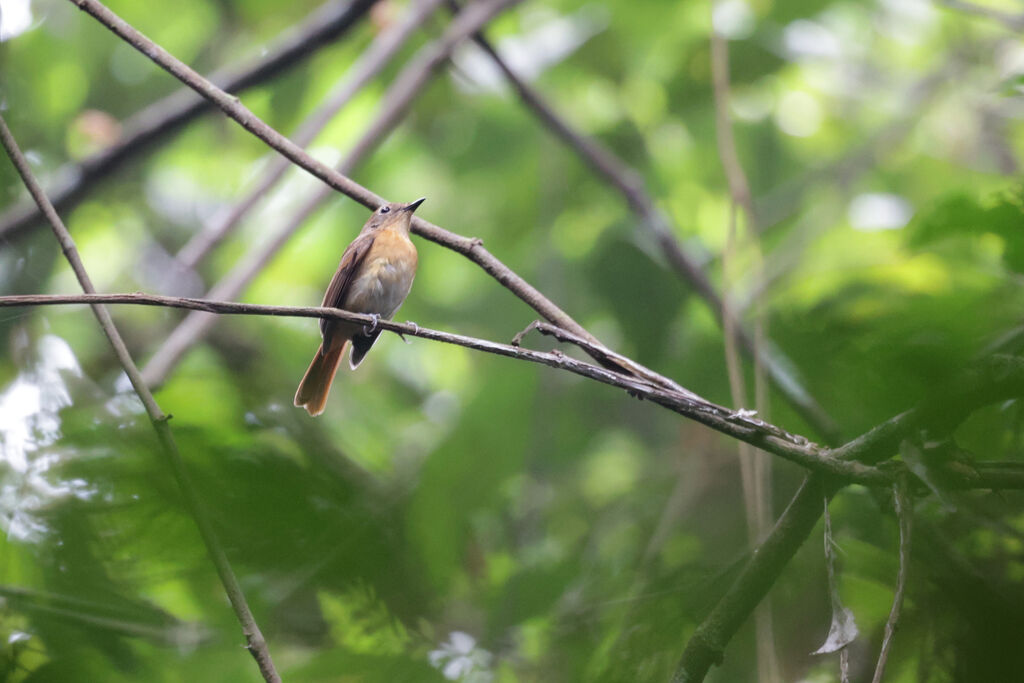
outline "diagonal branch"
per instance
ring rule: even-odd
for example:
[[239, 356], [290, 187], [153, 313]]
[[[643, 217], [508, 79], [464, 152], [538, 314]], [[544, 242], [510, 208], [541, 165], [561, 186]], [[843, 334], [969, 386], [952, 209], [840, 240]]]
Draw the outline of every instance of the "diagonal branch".
[[[127, 162], [211, 108], [207, 101], [186, 89], [181, 89], [151, 104], [128, 119], [124, 124], [125, 133], [117, 143], [67, 168], [66, 180], [50, 191], [52, 202], [58, 210], [70, 210], [97, 184]], [[229, 92], [239, 92], [264, 82], [314, 54], [321, 47], [337, 39], [354, 26], [376, 0], [355, 0], [343, 2], [332, 0], [313, 12], [300, 24], [285, 30], [263, 56], [214, 72], [208, 78]], [[42, 217], [35, 203], [30, 201], [14, 207], [0, 215], [0, 238], [12, 239], [25, 233]]]
[[[559, 351], [543, 352], [526, 349], [514, 344], [505, 344], [424, 328], [412, 323], [375, 320], [370, 316], [330, 308], [273, 306], [143, 294], [106, 294], [101, 295], [27, 295], [0, 297], [0, 307], [84, 303], [106, 303], [166, 306], [220, 314], [272, 315], [338, 319], [369, 325], [400, 334], [453, 344], [480, 351], [554, 367], [625, 390], [634, 396], [648, 400], [729, 436], [744, 441], [810, 469], [866, 484], [889, 484], [891, 477], [884, 472], [852, 462], [841, 461], [832, 456], [835, 451], [813, 444], [805, 438], [753, 417], [742, 411], [734, 411], [710, 402], [685, 389], [665, 389], [660, 384], [669, 380], [653, 373], [655, 379], [648, 380], [575, 359]], [[576, 344], [584, 351], [618, 362], [619, 355], [606, 356], [604, 347], [560, 330], [558, 337]], [[644, 367], [626, 358], [623, 365]]]
[[[805, 438], [750, 416], [742, 411], [734, 411], [712, 403], [684, 389], [680, 391], [665, 389], [654, 382], [634, 377], [570, 357], [559, 351], [545, 352], [423, 328], [415, 324], [379, 320], [375, 324], [381, 329], [412, 336], [455, 344], [477, 350], [554, 367], [623, 389], [635, 396], [648, 400], [727, 435], [746, 442], [805, 467], [862, 483], [888, 484], [892, 479], [886, 473], [851, 461], [841, 461], [833, 456], [834, 451], [811, 443]], [[177, 307], [222, 314], [281, 315], [317, 318], [333, 318], [370, 325], [374, 324], [373, 317], [329, 308], [270, 306], [142, 294], [114, 294], [93, 296], [37, 295], [0, 297], [0, 307], [78, 303], [126, 303]], [[588, 351], [589, 339], [564, 336]]]
[[[403, 19], [382, 32], [346, 73], [324, 103], [306, 119], [293, 136], [295, 143], [303, 147], [308, 146], [323, 129], [373, 77], [381, 71], [414, 33], [436, 9], [442, 0], [418, 0]], [[287, 159], [277, 155], [272, 160], [258, 181], [246, 195], [213, 221], [206, 230], [196, 233], [181, 249], [175, 257], [185, 269], [193, 269], [214, 247], [237, 227], [249, 212], [276, 184], [291, 165]]]
[[[432, 77], [458, 44], [502, 9], [503, 3], [492, 3], [488, 11], [462, 14], [448, 28], [441, 38], [420, 50], [387, 91], [379, 108], [370, 125], [337, 167], [337, 173], [348, 175], [395, 129]], [[249, 284], [317, 209], [336, 194], [328, 186], [320, 186], [267, 241], [251, 249], [207, 294], [208, 299], [232, 299], [240, 295]], [[143, 369], [143, 376], [149, 386], [156, 387], [163, 383], [192, 346], [204, 338], [216, 322], [216, 317], [201, 313], [194, 313], [187, 316], [171, 333]]]
[[[602, 145], [577, 131], [533, 88], [516, 74], [500, 56], [484, 35], [478, 34], [474, 39], [502, 72], [521, 100], [553, 134], [572, 150], [599, 176], [622, 195], [642, 226], [649, 232], [678, 276], [690, 283], [697, 295], [704, 299], [721, 323], [725, 323], [722, 297], [699, 262], [687, 252], [675, 235], [676, 231], [667, 215], [658, 209], [640, 174]], [[838, 428], [832, 419], [801, 384], [800, 380], [787, 368], [793, 365], [777, 351], [757, 347], [752, 336], [737, 324], [736, 333], [740, 344], [746, 353], [765, 366], [773, 383], [812, 428], [828, 441], [834, 441], [838, 435]]]
[[532, 331], [536, 331], [543, 335], [553, 337], [559, 341], [575, 345], [606, 367], [618, 367], [627, 368], [632, 374], [646, 379], [657, 386], [665, 387], [699, 400], [705, 400], [696, 394], [682, 387], [669, 378], [657, 373], [629, 358], [558, 327], [539, 320], [535, 320], [523, 330], [515, 335], [511, 342], [513, 346], [520, 346], [524, 337]]
[[[544, 352], [519, 347], [524, 332], [534, 329], [598, 355], [611, 351], [545, 323], [534, 323], [507, 344], [421, 327], [414, 323], [376, 320], [371, 316], [331, 308], [274, 306], [135, 293], [129, 294], [45, 295], [0, 296], [0, 308], [48, 305], [93, 304], [123, 304], [171, 307], [224, 315], [250, 315], [337, 319], [377, 327], [400, 335], [417, 337], [563, 370], [627, 391], [630, 395], [651, 401], [733, 438], [745, 441], [808, 469], [852, 482], [889, 486], [904, 469], [892, 464], [883, 470], [870, 466], [894, 453], [901, 436], [932, 422], [953, 424], [973, 408], [1000, 397], [1024, 393], [1024, 360], [999, 355], [980, 364], [974, 379], [964, 385], [975, 388], [948, 395], [935, 406], [926, 406], [900, 415], [836, 449], [819, 446], [804, 438], [741, 412], [716, 405], [683, 388], [665, 390], [661, 381], [647, 381], [576, 359], [558, 351]], [[1011, 463], [975, 463], [974, 472], [943, 471], [951, 488], [1012, 489], [1024, 487], [1024, 468]], [[632, 360], [613, 353], [611, 360], [638, 365]]]
[[[192, 484], [168, 423], [169, 417], [162, 411], [144, 382], [106, 308], [95, 302], [91, 308], [145, 409], [184, 498], [185, 503], [196, 524], [245, 635], [249, 651], [255, 659], [262, 675], [268, 683], [280, 683], [280, 677], [275, 669], [264, 638], [256, 622], [202, 503]], [[0, 141], [36, 203], [52, 229], [83, 290], [88, 294], [95, 294], [95, 289], [87, 273], [71, 236], [37, 181], [2, 116], [0, 116]]]

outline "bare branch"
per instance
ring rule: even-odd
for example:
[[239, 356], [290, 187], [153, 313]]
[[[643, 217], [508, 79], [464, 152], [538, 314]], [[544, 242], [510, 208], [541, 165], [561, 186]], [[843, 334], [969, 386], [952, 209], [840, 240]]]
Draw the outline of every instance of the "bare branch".
[[[688, 254], [675, 235], [676, 231], [667, 215], [658, 209], [640, 174], [596, 141], [581, 134], [562, 118], [546, 100], [507, 65], [484, 35], [480, 34], [473, 38], [502, 72], [521, 100], [553, 134], [571, 149], [599, 176], [622, 195], [630, 209], [651, 235], [678, 276], [691, 285], [698, 296], [704, 299], [722, 323], [722, 298], [698, 260]], [[767, 368], [773, 383], [811, 427], [828, 441], [834, 441], [838, 435], [838, 429], [831, 417], [810, 395], [795, 375], [786, 368], [791, 364], [775, 357], [780, 355], [763, 347], [757, 348], [752, 337], [742, 327], [738, 327], [737, 334], [744, 351], [757, 359]]]
[[[891, 476], [879, 470], [851, 461], [839, 461], [832, 456], [836, 451], [818, 446], [799, 436], [751, 416], [742, 411], [736, 412], [700, 398], [692, 392], [665, 389], [654, 382], [581, 361], [559, 351], [545, 352], [424, 328], [414, 324], [380, 320], [375, 323], [381, 329], [405, 335], [449, 343], [480, 351], [554, 367], [625, 390], [634, 396], [648, 400], [729, 436], [739, 439], [812, 470], [867, 484], [890, 484]], [[81, 303], [110, 303], [167, 306], [221, 314], [272, 315], [338, 319], [369, 325], [374, 324], [373, 317], [330, 308], [271, 306], [143, 294], [110, 294], [106, 295], [33, 295], [0, 297], [0, 307]], [[588, 351], [587, 341], [576, 337], [573, 342]]]
[[[116, 144], [96, 153], [65, 169], [67, 179], [51, 190], [52, 202], [58, 210], [70, 210], [98, 183], [114, 172], [122, 165], [212, 108], [207, 101], [186, 89], [181, 89], [151, 104], [128, 119], [123, 125], [124, 133]], [[208, 79], [226, 90], [237, 93], [264, 82], [313, 55], [321, 47], [337, 39], [354, 26], [376, 0], [359, 0], [343, 1], [331, 0], [310, 14], [303, 22], [284, 31], [262, 56], [216, 71]], [[34, 201], [12, 207], [0, 217], [0, 239], [13, 239], [25, 233], [42, 217]]]
[[[407, 13], [405, 17], [381, 33], [345, 74], [323, 104], [306, 119], [293, 136], [294, 142], [303, 147], [308, 146], [323, 129], [352, 98], [382, 69], [435, 10], [442, 0], [419, 0]], [[176, 257], [182, 267], [193, 270], [211, 249], [233, 231], [254, 206], [273, 188], [291, 165], [287, 159], [278, 155], [273, 158], [258, 181], [245, 196], [216, 218], [208, 228], [194, 235], [179, 251]]]
[[[379, 108], [370, 125], [337, 167], [337, 173], [348, 175], [373, 151], [400, 122], [414, 101], [455, 47], [471, 33], [489, 20], [508, 3], [492, 3], [489, 11], [462, 14], [448, 28], [441, 38], [420, 50], [387, 91]], [[251, 249], [236, 266], [207, 293], [207, 298], [222, 300], [237, 297], [322, 204], [336, 195], [329, 187], [320, 186], [267, 241]], [[205, 337], [216, 321], [217, 317], [195, 312], [186, 317], [171, 333], [143, 369], [143, 376], [149, 386], [154, 387], [161, 385], [192, 346]]]
[[[863, 453], [871, 454], [871, 465], [893, 454], [899, 436], [934, 418], [927, 407], [904, 413], [837, 449], [824, 448], [778, 427], [710, 402], [683, 388], [670, 392], [653, 380], [645, 380], [572, 358], [558, 351], [543, 352], [491, 341], [422, 327], [414, 323], [376, 320], [377, 327], [396, 334], [456, 345], [478, 351], [539, 364], [565, 371], [625, 390], [630, 395], [650, 401], [729, 436], [745, 441], [806, 468], [857, 483], [889, 486], [905, 469], [893, 464], [882, 470], [862, 463]], [[249, 315], [339, 319], [369, 326], [375, 323], [374, 317], [332, 308], [275, 306], [136, 293], [113, 294], [0, 296], [0, 308], [49, 305], [100, 304], [123, 304], [171, 307], [224, 315]], [[1024, 489], [1024, 468], [1013, 462], [980, 462], [974, 464], [973, 472], [943, 471], [944, 479], [950, 487], [979, 489]], [[980, 365], [983, 379], [975, 382], [984, 388], [994, 384], [1005, 393], [1007, 388], [1024, 393], [1024, 363], [1012, 358], [998, 357]], [[603, 347], [594, 347], [587, 341], [545, 323], [528, 326], [589, 351], [607, 353]], [[987, 402], [992, 391], [967, 393], [970, 406]], [[630, 359], [615, 354], [610, 358], [643, 368]], [[955, 415], [961, 394], [949, 396]]]
[[913, 502], [908, 493], [906, 480], [899, 478], [893, 487], [894, 505], [899, 525], [899, 565], [896, 588], [891, 610], [885, 626], [883, 640], [872, 683], [881, 683], [904, 599], [910, 563], [911, 541], [913, 518]]
[[682, 387], [670, 379], [651, 370], [631, 359], [580, 337], [558, 327], [539, 320], [535, 320], [523, 330], [515, 335], [511, 342], [513, 346], [520, 346], [524, 337], [531, 331], [537, 331], [541, 334], [551, 336], [560, 341], [573, 344], [582, 349], [594, 358], [606, 366], [627, 368], [635, 375], [648, 380], [657, 386], [666, 387], [700, 401], [706, 401], [702, 397]]
[[[197, 526], [246, 638], [249, 650], [256, 661], [262, 675], [268, 683], [280, 683], [280, 677], [275, 669], [263, 635], [257, 624], [201, 501], [192, 484], [168, 423], [169, 417], [162, 411], [144, 382], [106, 308], [98, 303], [92, 303], [92, 309], [133, 387], [143, 404], [179, 486], [186, 505]], [[4, 119], [0, 115], [0, 141], [43, 215], [51, 226], [64, 254], [86, 294], [94, 294], [95, 290], [78, 253], [73, 239], [32, 173], [27, 161], [18, 147]]]

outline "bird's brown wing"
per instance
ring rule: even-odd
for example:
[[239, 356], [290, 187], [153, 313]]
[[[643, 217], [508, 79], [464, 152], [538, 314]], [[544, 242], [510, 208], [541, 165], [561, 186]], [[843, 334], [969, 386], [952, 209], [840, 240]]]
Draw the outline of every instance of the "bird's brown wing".
[[[351, 282], [360, 269], [370, 251], [376, 237], [376, 233], [368, 233], [359, 236], [352, 242], [343, 254], [338, 268], [330, 283], [323, 299], [322, 306], [344, 309]], [[320, 324], [321, 332], [324, 340], [323, 347], [325, 351], [331, 348], [331, 336], [336, 325], [330, 324], [336, 321], [321, 319]]]

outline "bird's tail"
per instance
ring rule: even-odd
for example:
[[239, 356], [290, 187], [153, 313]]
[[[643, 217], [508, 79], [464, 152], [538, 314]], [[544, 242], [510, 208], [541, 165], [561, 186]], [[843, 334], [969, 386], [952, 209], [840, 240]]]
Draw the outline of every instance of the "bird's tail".
[[324, 412], [330, 388], [344, 352], [348, 346], [347, 339], [344, 343], [325, 353], [322, 345], [314, 357], [299, 386], [294, 399], [294, 405], [298, 407], [304, 407], [311, 416], [317, 416]]

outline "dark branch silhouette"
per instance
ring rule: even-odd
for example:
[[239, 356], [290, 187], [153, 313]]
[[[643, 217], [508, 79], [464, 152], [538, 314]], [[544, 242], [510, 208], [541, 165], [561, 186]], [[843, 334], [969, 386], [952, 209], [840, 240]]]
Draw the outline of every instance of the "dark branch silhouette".
[[[338, 309], [315, 307], [275, 306], [136, 293], [72, 295], [21, 295], [0, 297], [0, 308], [50, 305], [95, 304], [122, 304], [171, 307], [224, 315], [249, 315], [339, 319], [369, 325], [403, 336], [411, 336], [552, 367], [625, 390], [634, 397], [643, 398], [736, 439], [744, 441], [808, 469], [838, 478], [844, 482], [890, 486], [905, 469], [895, 464], [882, 469], [871, 466], [894, 454], [901, 435], [932, 421], [940, 410], [930, 405], [898, 416], [838, 448], [826, 448], [745, 413], [717, 405], [686, 389], [666, 390], [661, 384], [673, 381], [656, 375], [659, 381], [648, 380], [570, 357], [560, 351], [542, 352], [521, 347], [524, 335], [533, 329], [574, 345], [591, 355], [644, 370], [643, 366], [600, 345], [544, 322], [534, 322], [507, 344], [422, 327], [415, 323], [387, 321]], [[962, 399], [972, 408], [991, 400], [990, 391], [1024, 390], [1024, 362], [1000, 355], [981, 364], [978, 373], [982, 378], [969, 396], [950, 397], [952, 414], [963, 417], [955, 408]], [[1007, 463], [976, 463], [972, 474], [951, 470], [943, 473], [951, 487], [987, 489], [1024, 488], [1024, 469]]]

